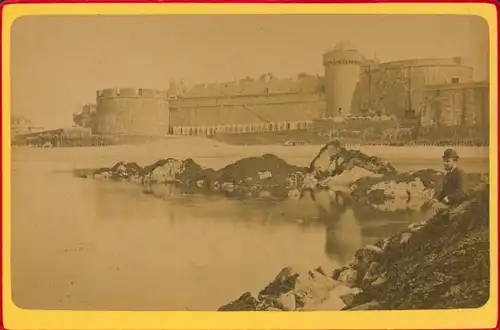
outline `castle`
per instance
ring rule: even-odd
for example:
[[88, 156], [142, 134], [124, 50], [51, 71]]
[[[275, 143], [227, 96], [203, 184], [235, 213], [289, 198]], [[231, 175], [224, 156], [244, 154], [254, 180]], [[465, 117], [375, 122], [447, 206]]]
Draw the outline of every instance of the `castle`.
[[[86, 105], [81, 113], [74, 116], [75, 124], [90, 128], [94, 134], [107, 135], [140, 135], [159, 136], [171, 134], [198, 134], [207, 135], [217, 132], [246, 132], [310, 128], [316, 118], [343, 118], [355, 115], [366, 115], [391, 116], [401, 118], [410, 116], [422, 118], [422, 123], [449, 125], [475, 125], [489, 120], [488, 102], [484, 103], [481, 109], [477, 108], [477, 99], [489, 99], [489, 83], [473, 83], [473, 68], [464, 58], [434, 58], [407, 60], [381, 63], [375, 59], [367, 59], [347, 41], [342, 41], [323, 55], [324, 76], [314, 76], [302, 73], [293, 79], [280, 79], [267, 72], [257, 79], [247, 78], [238, 81], [197, 85], [189, 87], [179, 84], [172, 84], [165, 90], [138, 89], [134, 88], [104, 89], [96, 92], [96, 105]], [[461, 103], [460, 109], [456, 107], [457, 92]], [[464, 114], [473, 111], [474, 116]]]

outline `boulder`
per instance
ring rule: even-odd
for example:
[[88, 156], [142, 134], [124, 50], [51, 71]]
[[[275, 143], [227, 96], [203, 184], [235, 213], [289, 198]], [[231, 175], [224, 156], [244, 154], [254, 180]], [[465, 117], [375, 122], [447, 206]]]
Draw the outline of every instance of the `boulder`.
[[278, 308], [285, 311], [292, 311], [296, 309], [296, 299], [295, 294], [291, 292], [286, 292], [288, 293], [281, 294], [275, 301], [277, 308]]
[[359, 278], [359, 271], [353, 268], [347, 268], [340, 273], [338, 280], [347, 286], [352, 288], [353, 287], [357, 286]]
[[254, 311], [259, 309], [259, 300], [255, 297], [249, 292], [245, 292], [247, 293], [242, 294], [239, 298], [232, 302], [219, 308], [218, 311]]
[[[367, 176], [360, 178], [353, 183], [351, 187], [351, 196], [357, 203], [368, 205], [374, 209], [386, 212], [390, 212], [406, 210], [416, 210], [418, 211], [434, 198], [437, 189], [441, 188], [444, 177], [444, 172], [431, 169], [403, 172], [389, 172], [380, 177], [372, 176]], [[477, 173], [468, 173], [465, 180], [466, 190], [470, 192], [475, 187], [485, 180], [485, 176]]]
[[351, 307], [349, 307], [345, 310], [354, 311], [371, 310], [375, 310], [380, 309], [381, 306], [379, 302], [375, 301], [372, 301], [359, 305]]

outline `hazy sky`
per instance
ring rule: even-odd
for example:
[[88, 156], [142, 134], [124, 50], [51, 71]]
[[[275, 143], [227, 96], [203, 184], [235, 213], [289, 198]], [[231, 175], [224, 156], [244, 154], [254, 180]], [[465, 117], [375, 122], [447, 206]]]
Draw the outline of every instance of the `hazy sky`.
[[424, 16], [376, 15], [372, 16], [350, 15], [231, 16], [145, 16], [123, 17], [97, 16], [29, 17], [16, 20], [12, 33], [12, 112], [29, 117], [36, 124], [49, 128], [72, 125], [72, 113], [79, 111], [83, 103], [94, 103], [96, 89], [117, 87], [167, 88], [170, 79], [183, 79], [189, 83], [229, 81], [247, 76], [257, 76], [265, 72], [272, 72], [279, 77], [290, 77], [302, 72], [323, 74], [321, 55], [341, 39], [351, 40], [366, 57], [377, 55], [381, 62], [409, 58], [463, 56], [472, 58], [484, 66], [477, 68], [478, 72], [485, 72], [485, 47], [477, 48], [488, 38], [484, 23], [479, 17], [472, 20], [470, 16]]

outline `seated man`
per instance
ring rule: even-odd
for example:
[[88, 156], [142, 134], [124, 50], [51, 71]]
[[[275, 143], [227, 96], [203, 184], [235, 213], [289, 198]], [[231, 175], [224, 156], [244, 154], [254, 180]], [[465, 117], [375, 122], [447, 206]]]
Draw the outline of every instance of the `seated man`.
[[464, 186], [464, 175], [462, 170], [458, 166], [459, 157], [456, 151], [452, 149], [446, 149], [443, 156], [444, 166], [446, 173], [442, 188], [440, 192], [435, 199], [430, 202], [431, 214], [428, 216], [432, 216], [439, 211], [456, 206], [462, 202], [465, 197]]

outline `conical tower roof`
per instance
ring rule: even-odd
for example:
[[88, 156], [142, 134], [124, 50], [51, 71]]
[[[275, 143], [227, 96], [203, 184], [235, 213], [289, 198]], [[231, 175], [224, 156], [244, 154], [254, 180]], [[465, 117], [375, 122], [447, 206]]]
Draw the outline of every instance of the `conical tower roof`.
[[342, 39], [344, 40], [341, 40], [328, 52], [350, 51], [355, 51], [357, 50], [355, 46], [348, 40]]

